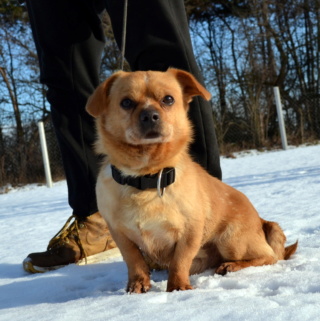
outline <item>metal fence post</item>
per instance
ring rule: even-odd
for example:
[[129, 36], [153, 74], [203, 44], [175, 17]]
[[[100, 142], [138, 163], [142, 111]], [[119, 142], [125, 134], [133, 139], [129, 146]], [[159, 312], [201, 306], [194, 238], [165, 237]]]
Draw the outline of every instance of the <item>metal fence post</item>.
[[43, 161], [45, 172], [47, 187], [51, 188], [53, 186], [52, 181], [50, 166], [48, 153], [45, 135], [44, 126], [43, 122], [41, 120], [39, 123], [38, 121], [38, 126], [40, 139], [41, 147]]
[[283, 113], [282, 108], [280, 96], [279, 87], [274, 87], [273, 89], [274, 93], [277, 110], [278, 120], [279, 127], [280, 131], [282, 146], [282, 147], [285, 151], [287, 148], [287, 140], [285, 126], [283, 117]]

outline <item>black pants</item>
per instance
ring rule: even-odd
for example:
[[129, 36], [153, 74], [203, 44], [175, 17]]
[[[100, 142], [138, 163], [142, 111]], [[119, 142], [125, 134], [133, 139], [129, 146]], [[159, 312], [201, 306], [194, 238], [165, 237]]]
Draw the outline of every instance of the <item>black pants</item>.
[[[116, 41], [121, 45], [123, 10], [123, 0], [28, 0], [27, 5], [40, 64], [41, 80], [48, 88], [47, 98], [51, 106], [52, 118], [62, 155], [68, 187], [69, 203], [75, 215], [85, 217], [97, 211], [95, 192], [95, 185], [99, 162], [92, 149], [95, 136], [93, 119], [85, 112], [85, 103], [99, 83], [99, 71], [104, 42], [103, 32], [100, 23], [99, 14], [106, 7], [111, 18]], [[129, 0], [126, 51], [126, 58], [133, 70], [165, 70], [169, 67], [179, 68], [191, 72], [202, 83], [202, 79], [193, 54], [184, 7], [183, 0]], [[214, 176], [221, 178], [221, 173], [218, 150], [210, 105], [199, 97], [194, 99], [190, 109], [190, 117], [194, 125], [195, 133], [195, 141], [191, 147], [191, 152], [195, 160], [205, 168]]]

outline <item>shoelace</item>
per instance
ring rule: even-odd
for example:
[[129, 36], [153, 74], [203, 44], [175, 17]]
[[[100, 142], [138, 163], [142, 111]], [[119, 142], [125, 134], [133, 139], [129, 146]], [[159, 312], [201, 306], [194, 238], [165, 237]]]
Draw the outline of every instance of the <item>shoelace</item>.
[[[73, 215], [68, 218], [68, 219], [64, 225], [56, 235], [50, 240], [47, 248], [48, 250], [61, 245], [66, 242], [66, 241], [72, 234], [74, 239], [78, 245], [80, 249], [80, 258], [84, 257], [86, 264], [87, 262], [87, 256], [86, 252], [83, 247], [80, 237], [79, 232], [78, 220], [77, 216]], [[71, 223], [70, 223], [73, 218], [75, 220]]]

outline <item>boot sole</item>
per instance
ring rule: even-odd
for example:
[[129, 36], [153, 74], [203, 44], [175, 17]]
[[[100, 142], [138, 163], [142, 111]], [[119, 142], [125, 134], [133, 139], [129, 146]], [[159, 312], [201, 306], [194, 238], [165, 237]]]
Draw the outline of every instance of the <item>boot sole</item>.
[[[111, 249], [82, 259], [75, 263], [77, 265], [82, 265], [98, 263], [104, 261], [121, 256], [120, 250], [116, 247], [116, 248]], [[67, 265], [61, 265], [46, 267], [40, 267], [32, 264], [31, 260], [27, 257], [23, 262], [23, 268], [26, 272], [31, 273], [43, 273], [56, 270], [65, 266]]]

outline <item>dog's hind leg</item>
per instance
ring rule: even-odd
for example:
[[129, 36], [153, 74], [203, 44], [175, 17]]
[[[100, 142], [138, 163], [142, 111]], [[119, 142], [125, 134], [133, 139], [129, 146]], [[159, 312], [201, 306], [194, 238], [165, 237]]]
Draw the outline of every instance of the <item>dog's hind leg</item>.
[[215, 273], [223, 275], [229, 272], [234, 272], [250, 266], [255, 266], [270, 265], [276, 263], [278, 259], [276, 254], [272, 248], [268, 243], [262, 230], [260, 233], [252, 233], [245, 237], [230, 239], [228, 243], [227, 241], [222, 244], [220, 244], [218, 248], [222, 255], [224, 259], [222, 264], [216, 269]]
[[277, 260], [272, 256], [267, 256], [263, 257], [250, 260], [242, 260], [238, 261], [226, 262], [222, 264], [216, 269], [215, 273], [217, 274], [224, 275], [228, 272], [235, 272], [240, 270], [251, 266], [255, 266], [270, 265], [276, 263]]
[[212, 242], [209, 242], [203, 246], [199, 251], [195, 258], [193, 260], [192, 265], [190, 271], [190, 275], [197, 274], [204, 272], [205, 270], [219, 266], [220, 264], [224, 262], [222, 257], [218, 250], [216, 245]]
[[281, 228], [277, 223], [266, 221], [261, 219], [263, 233], [251, 234], [250, 238], [247, 238], [245, 243], [240, 243], [236, 244], [231, 242], [223, 247], [222, 245], [225, 262], [217, 268], [216, 273], [224, 275], [228, 272], [234, 272], [250, 266], [258, 266], [274, 264], [279, 260], [288, 259], [293, 254], [294, 254], [297, 248], [297, 241], [295, 244], [285, 247], [286, 238]]

